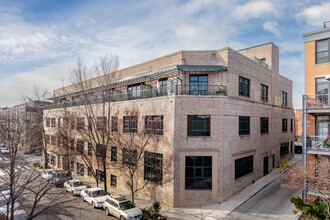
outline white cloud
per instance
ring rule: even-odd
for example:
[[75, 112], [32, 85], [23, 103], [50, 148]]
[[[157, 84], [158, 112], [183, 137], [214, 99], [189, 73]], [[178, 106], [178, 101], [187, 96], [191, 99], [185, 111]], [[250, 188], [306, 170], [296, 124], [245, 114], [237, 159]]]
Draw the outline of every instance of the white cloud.
[[279, 31], [277, 22], [273, 22], [267, 21], [269, 22], [265, 22], [263, 25], [264, 30], [266, 30], [273, 33], [278, 37], [280, 37], [281, 33], [280, 35], [280, 31]]
[[328, 21], [330, 20], [330, 2], [324, 2], [320, 5], [315, 5], [305, 9], [300, 13], [295, 16], [299, 19], [304, 19], [307, 23], [307, 24], [312, 26], [321, 27], [323, 24], [323, 22]]
[[233, 14], [234, 18], [238, 19], [242, 19], [257, 18], [269, 15], [274, 15], [278, 14], [278, 11], [277, 6], [279, 5], [275, 5], [272, 1], [266, 0], [253, 0], [246, 3], [247, 4], [237, 6], [233, 12]]

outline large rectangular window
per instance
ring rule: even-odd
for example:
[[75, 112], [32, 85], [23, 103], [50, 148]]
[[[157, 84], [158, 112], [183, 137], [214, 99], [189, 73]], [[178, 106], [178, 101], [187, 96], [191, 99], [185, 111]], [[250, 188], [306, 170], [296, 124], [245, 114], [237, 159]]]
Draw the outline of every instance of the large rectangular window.
[[117, 183], [117, 177], [116, 176], [111, 174], [111, 185], [112, 187], [116, 187]]
[[51, 118], [51, 127], [54, 127], [55, 129], [56, 125], [56, 118]]
[[328, 116], [315, 116], [316, 126], [315, 130], [316, 134], [316, 136], [325, 138], [328, 134], [329, 136], [330, 128], [330, 117]]
[[281, 95], [282, 94], [281, 96], [282, 106], [287, 106], [287, 93], [282, 91]]
[[280, 148], [280, 155], [281, 157], [285, 156], [289, 154], [289, 142], [284, 142], [286, 143], [281, 143]]
[[106, 130], [107, 128], [107, 118], [105, 117], [97, 117], [97, 120], [96, 125], [98, 130]]
[[235, 160], [235, 179], [242, 177], [251, 173], [253, 173], [253, 155], [252, 155], [250, 156], [249, 156], [238, 159]]
[[145, 119], [145, 132], [148, 134], [152, 134], [163, 135], [163, 116], [146, 116]]
[[329, 90], [330, 84], [328, 80], [325, 80], [324, 76], [323, 78], [316, 78], [315, 80], [315, 84], [317, 99], [316, 101], [320, 101], [318, 102], [323, 103], [327, 105], [328, 105], [329, 95]]
[[56, 136], [51, 136], [50, 144], [52, 145], [56, 145]]
[[138, 83], [140, 84], [129, 85], [127, 86], [128, 98], [133, 99], [142, 97], [143, 93], [144, 85], [144, 83]]
[[250, 84], [250, 80], [243, 77], [239, 77], [239, 94], [240, 96], [244, 96], [249, 97]]
[[207, 95], [208, 93], [208, 75], [202, 74], [204, 75], [190, 75], [189, 82], [189, 94], [194, 95]]
[[84, 164], [78, 163], [77, 161], [77, 175], [84, 176]]
[[77, 141], [77, 152], [81, 154], [84, 154], [84, 142], [82, 141]]
[[124, 116], [123, 119], [123, 129], [124, 133], [137, 133], [138, 125], [138, 121], [137, 116]]
[[137, 164], [137, 150], [130, 149], [126, 148], [123, 148], [123, 153], [122, 157], [123, 155], [122, 161], [123, 159], [123, 164], [130, 166], [136, 166]]
[[287, 119], [282, 119], [282, 131], [285, 132], [287, 131]]
[[188, 115], [188, 123], [187, 130], [188, 136], [210, 136], [210, 120], [211, 116], [207, 115]]
[[50, 144], [50, 136], [48, 135], [45, 136], [46, 142], [48, 144]]
[[106, 146], [101, 144], [97, 144], [96, 147], [96, 156], [98, 157], [105, 158], [106, 156]]
[[105, 174], [104, 176], [104, 171], [103, 171], [96, 169], [96, 175], [99, 181], [104, 182], [104, 178]]
[[50, 127], [50, 118], [46, 118], [46, 127]]
[[261, 117], [260, 120], [260, 133], [268, 133], [268, 118], [266, 117]]
[[261, 96], [261, 100], [265, 102], [269, 101], [268, 100], [268, 86], [261, 84], [260, 86]]
[[250, 134], [250, 117], [240, 116], [239, 117], [239, 135], [243, 135]]
[[212, 189], [212, 156], [186, 156], [185, 159], [185, 189]]
[[322, 40], [316, 41], [316, 64], [324, 63], [326, 62], [330, 62], [329, 54], [330, 48], [330, 42], [329, 44], [330, 39], [326, 39]]
[[167, 95], [168, 88], [167, 87], [168, 78], [161, 78], [160, 80], [159, 78], [157, 84], [159, 84], [155, 87], [157, 87], [157, 93], [156, 91], [157, 96], [163, 96]]
[[112, 116], [111, 119], [111, 132], [118, 132], [118, 117], [116, 116]]
[[293, 129], [293, 119], [290, 119], [290, 130], [292, 133]]
[[92, 148], [92, 143], [89, 142], [88, 145], [88, 156], [92, 156], [93, 146]]
[[80, 130], [84, 130], [85, 126], [85, 119], [83, 117], [79, 117], [78, 119], [77, 117], [77, 129]]
[[69, 162], [72, 163], [70, 165], [70, 169], [73, 174], [74, 170], [74, 161]]
[[144, 151], [144, 179], [150, 181], [154, 182], [158, 184], [162, 184], [162, 180], [163, 172], [162, 168], [163, 156], [162, 154]]
[[113, 162], [117, 162], [117, 147], [115, 146], [111, 146], [111, 161]]

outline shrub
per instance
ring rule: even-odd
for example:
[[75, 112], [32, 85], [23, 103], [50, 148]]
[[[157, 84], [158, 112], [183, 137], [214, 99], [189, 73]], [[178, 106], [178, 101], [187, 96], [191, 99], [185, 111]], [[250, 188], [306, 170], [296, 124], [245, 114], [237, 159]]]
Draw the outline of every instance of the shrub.
[[295, 198], [296, 197], [292, 197], [290, 201], [294, 204], [297, 209], [302, 211], [304, 215], [310, 216], [313, 218], [322, 220], [327, 218], [325, 214], [327, 209], [326, 204], [318, 200], [313, 201], [308, 204], [303, 204], [303, 203], [302, 199], [298, 196]]

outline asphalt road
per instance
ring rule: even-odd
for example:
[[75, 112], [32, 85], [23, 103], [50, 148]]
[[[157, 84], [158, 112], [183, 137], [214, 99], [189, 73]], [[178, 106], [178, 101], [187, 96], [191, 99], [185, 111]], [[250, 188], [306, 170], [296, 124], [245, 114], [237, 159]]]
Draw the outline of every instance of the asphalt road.
[[293, 204], [290, 201], [291, 197], [295, 196], [299, 194], [299, 192], [292, 190], [284, 189], [280, 189], [280, 181], [276, 180], [267, 186], [236, 209], [228, 216], [224, 219], [247, 220], [263, 220], [280, 219], [282, 220], [291, 219], [295, 216], [292, 212], [295, 208]]

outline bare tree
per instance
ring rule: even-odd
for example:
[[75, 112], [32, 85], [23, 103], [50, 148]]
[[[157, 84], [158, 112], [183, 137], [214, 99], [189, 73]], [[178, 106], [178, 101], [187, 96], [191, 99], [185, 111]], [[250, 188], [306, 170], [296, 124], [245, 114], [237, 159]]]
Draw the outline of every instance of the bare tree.
[[284, 180], [281, 185], [281, 187], [285, 188], [298, 190], [302, 191], [306, 190], [310, 190], [316, 194], [319, 198], [323, 200], [327, 207], [327, 216], [330, 217], [330, 171], [329, 173], [330, 162], [329, 158], [325, 156], [318, 156], [318, 159], [313, 160], [308, 162], [306, 171], [302, 164], [298, 164], [294, 166], [294, 167], [284, 174]]
[[[111, 123], [110, 123], [113, 105], [111, 97], [115, 92], [113, 82], [116, 77], [116, 72], [119, 65], [119, 61], [117, 56], [110, 56], [100, 57], [100, 61], [95, 63], [92, 68], [88, 69], [83, 63], [79, 57], [76, 68], [71, 70], [72, 81], [76, 91], [78, 92], [75, 98], [77, 106], [77, 119], [76, 133], [83, 140], [91, 143], [93, 155], [96, 155], [93, 157], [83, 152], [80, 154], [85, 164], [90, 170], [98, 185], [99, 180], [98, 175], [100, 175], [94, 171], [102, 169], [104, 173], [104, 190], [107, 191], [107, 148], [111, 142]], [[86, 120], [88, 125], [84, 125]]]
[[12, 112], [4, 118], [0, 125], [0, 136], [6, 147], [8, 147], [9, 151], [8, 157], [9, 159], [7, 163], [2, 163], [0, 169], [1, 173], [0, 178], [0, 182], [5, 184], [9, 189], [9, 195], [1, 194], [0, 196], [5, 202], [7, 206], [6, 215], [8, 219], [14, 219], [14, 211], [17, 207], [17, 202], [20, 201], [22, 207], [28, 211], [28, 219], [33, 219], [38, 216], [44, 214], [62, 214], [70, 217], [72, 215], [69, 209], [72, 209], [72, 200], [64, 196], [61, 192], [57, 192], [53, 190], [54, 186], [47, 182], [41, 180], [39, 172], [33, 169], [24, 169], [30, 165], [19, 153], [18, 145], [22, 140], [24, 135], [32, 135], [32, 133], [25, 131], [27, 125], [29, 129], [30, 124], [26, 122], [25, 117], [18, 113]]

